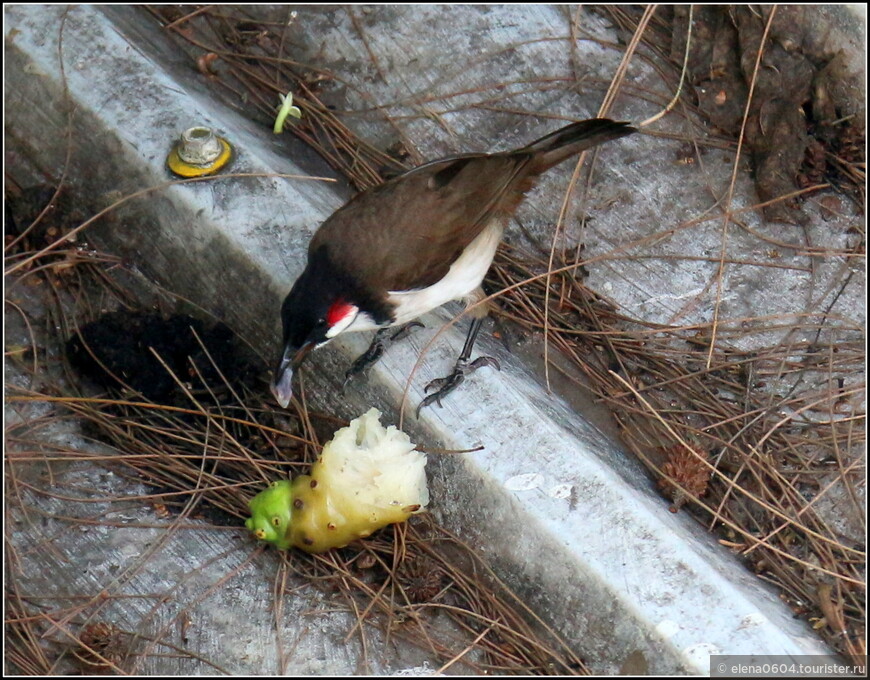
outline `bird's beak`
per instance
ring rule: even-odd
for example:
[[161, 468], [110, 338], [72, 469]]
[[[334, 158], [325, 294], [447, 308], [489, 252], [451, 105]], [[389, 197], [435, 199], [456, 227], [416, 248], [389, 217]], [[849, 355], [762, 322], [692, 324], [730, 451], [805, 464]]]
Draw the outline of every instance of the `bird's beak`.
[[310, 351], [315, 347], [314, 343], [308, 342], [297, 350], [289, 346], [285, 347], [282, 357], [275, 372], [271, 387], [272, 394], [282, 408], [287, 408], [292, 397], [292, 379], [295, 370]]

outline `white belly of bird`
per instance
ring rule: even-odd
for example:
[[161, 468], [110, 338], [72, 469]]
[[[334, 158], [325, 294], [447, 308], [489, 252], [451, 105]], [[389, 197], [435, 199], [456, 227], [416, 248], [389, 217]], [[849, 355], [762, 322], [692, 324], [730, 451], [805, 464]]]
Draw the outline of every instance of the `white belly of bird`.
[[413, 320], [425, 313], [453, 300], [465, 298], [478, 288], [491, 264], [503, 233], [503, 223], [496, 221], [486, 228], [472, 241], [459, 258], [453, 264], [444, 278], [427, 288], [410, 291], [389, 292], [388, 300], [395, 305], [396, 318], [392, 325], [401, 325]]

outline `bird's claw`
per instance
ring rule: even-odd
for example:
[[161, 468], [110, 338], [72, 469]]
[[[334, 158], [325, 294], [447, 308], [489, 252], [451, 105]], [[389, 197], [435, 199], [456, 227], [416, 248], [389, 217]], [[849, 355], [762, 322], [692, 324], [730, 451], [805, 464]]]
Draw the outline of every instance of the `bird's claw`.
[[342, 389], [344, 389], [351, 380], [356, 376], [364, 372], [380, 359], [386, 348], [383, 342], [377, 338], [364, 353], [358, 357], [346, 371]]
[[408, 336], [414, 328], [425, 328], [424, 324], [418, 321], [411, 321], [400, 327], [390, 338], [390, 342], [398, 341]]
[[500, 370], [500, 363], [493, 357], [482, 356], [469, 363], [462, 359], [458, 360], [452, 373], [446, 377], [433, 380], [425, 386], [424, 390], [427, 394], [431, 390], [437, 390], [424, 398], [416, 409], [416, 416], [419, 420], [420, 410], [433, 403], [437, 403], [439, 407], [443, 407], [441, 399], [457, 388], [465, 379], [467, 375], [484, 366], [490, 366]]
[[368, 349], [353, 362], [346, 372], [342, 387], [343, 391], [351, 380], [358, 375], [364, 373], [382, 357], [388, 344], [402, 339], [409, 335], [412, 329], [418, 327], [424, 327], [424, 324], [417, 321], [412, 321], [402, 326], [389, 337], [385, 337], [386, 328], [378, 332]]
[[500, 365], [498, 361], [493, 357], [486, 356], [482, 356], [477, 359], [471, 363], [469, 372], [476, 370], [484, 366], [489, 366], [494, 368], [500, 371]]

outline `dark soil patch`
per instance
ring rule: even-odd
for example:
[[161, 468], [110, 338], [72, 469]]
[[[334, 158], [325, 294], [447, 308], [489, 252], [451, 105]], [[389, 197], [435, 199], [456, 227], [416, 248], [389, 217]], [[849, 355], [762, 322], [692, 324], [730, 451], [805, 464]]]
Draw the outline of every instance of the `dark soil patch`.
[[231, 330], [222, 323], [208, 328], [203, 322], [188, 315], [174, 315], [165, 319], [156, 313], [123, 311], [106, 313], [98, 319], [83, 326], [67, 343], [67, 355], [72, 365], [101, 386], [114, 389], [131, 389], [153, 402], [175, 406], [191, 406], [187, 391], [209, 403], [225, 403], [230, 389], [253, 388], [257, 377], [265, 371], [265, 367], [235, 338]]

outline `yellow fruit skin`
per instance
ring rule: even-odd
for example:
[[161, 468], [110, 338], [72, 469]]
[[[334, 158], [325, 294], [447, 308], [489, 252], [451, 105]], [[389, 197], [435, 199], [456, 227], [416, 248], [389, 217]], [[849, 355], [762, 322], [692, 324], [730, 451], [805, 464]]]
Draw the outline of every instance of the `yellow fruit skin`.
[[313, 467], [311, 475], [302, 475], [292, 482], [293, 516], [287, 536], [287, 542], [307, 552], [316, 553], [344, 546], [356, 539], [366, 537], [382, 527], [407, 520], [419, 507], [402, 508], [397, 506], [382, 508], [362, 502], [357, 498], [331, 493], [327, 486], [319, 481], [322, 476], [322, 465], [319, 460]]

